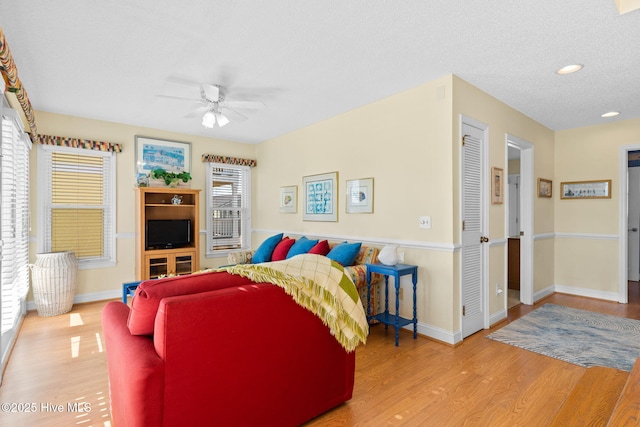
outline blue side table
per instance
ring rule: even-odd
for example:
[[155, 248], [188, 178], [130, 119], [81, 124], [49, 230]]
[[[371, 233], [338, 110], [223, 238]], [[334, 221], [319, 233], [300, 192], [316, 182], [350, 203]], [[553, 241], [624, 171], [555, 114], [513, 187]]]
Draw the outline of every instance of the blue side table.
[[[368, 303], [367, 312], [368, 320], [374, 319], [384, 324], [386, 330], [390, 324], [395, 327], [395, 345], [399, 346], [399, 328], [413, 323], [414, 339], [417, 339], [417, 300], [416, 296], [417, 274], [417, 266], [404, 264], [397, 264], [392, 266], [380, 264], [366, 264], [367, 270]], [[413, 286], [413, 319], [409, 319], [399, 316], [399, 301], [400, 277], [411, 273]], [[378, 273], [384, 275], [385, 281], [385, 308], [384, 312], [370, 316], [371, 310], [371, 277], [372, 273]], [[389, 314], [388, 299], [388, 286], [389, 276], [394, 277], [395, 293], [395, 314]]]
[[127, 305], [127, 297], [129, 296], [133, 297], [138, 286], [141, 282], [142, 281], [135, 281], [137, 282], [133, 282], [123, 283], [122, 292], [122, 302]]

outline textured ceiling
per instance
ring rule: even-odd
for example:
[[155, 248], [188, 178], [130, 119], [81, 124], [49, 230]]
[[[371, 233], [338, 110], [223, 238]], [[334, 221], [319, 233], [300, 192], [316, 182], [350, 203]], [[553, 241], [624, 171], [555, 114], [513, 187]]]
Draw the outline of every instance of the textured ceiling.
[[[556, 130], [640, 117], [640, 10], [619, 15], [613, 0], [426, 0], [288, 0], [250, 1], [84, 0], [1, 0], [0, 22], [34, 108], [38, 110], [251, 143], [261, 142], [452, 73], [552, 129]], [[206, 130], [197, 118], [182, 117], [196, 107], [196, 103], [159, 98], [157, 94], [198, 97], [197, 82], [226, 85], [229, 99], [260, 100], [268, 107], [261, 111], [244, 111], [248, 121]], [[555, 75], [555, 70], [569, 63], [586, 64], [581, 73], [565, 76]], [[612, 110], [622, 111], [617, 118], [603, 120], [599, 114]]]

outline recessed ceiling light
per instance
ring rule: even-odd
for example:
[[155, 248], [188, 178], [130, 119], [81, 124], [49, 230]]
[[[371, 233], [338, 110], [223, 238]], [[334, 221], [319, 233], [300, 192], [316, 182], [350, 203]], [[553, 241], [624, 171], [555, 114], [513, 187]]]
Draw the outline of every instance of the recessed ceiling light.
[[615, 111], [610, 111], [612, 112], [608, 112], [601, 115], [602, 118], [607, 118], [616, 116], [620, 114], [619, 112]]
[[580, 64], [571, 64], [573, 65], [568, 65], [561, 68], [556, 71], [556, 73], [561, 75], [570, 74], [578, 71], [582, 69], [584, 65]]

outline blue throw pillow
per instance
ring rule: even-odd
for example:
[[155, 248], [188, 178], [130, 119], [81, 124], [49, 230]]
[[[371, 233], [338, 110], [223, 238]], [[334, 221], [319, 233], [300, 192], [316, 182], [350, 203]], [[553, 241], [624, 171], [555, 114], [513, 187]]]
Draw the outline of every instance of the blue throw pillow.
[[318, 243], [318, 240], [310, 240], [303, 236], [295, 242], [289, 251], [286, 257], [288, 259], [296, 255], [308, 253], [310, 249]]
[[352, 266], [359, 252], [361, 247], [361, 243], [345, 243], [347, 242], [336, 245], [327, 255], [327, 257], [339, 263], [343, 266]]
[[272, 254], [274, 250], [277, 245], [282, 239], [284, 233], [280, 233], [266, 239], [258, 248], [253, 255], [252, 260], [253, 263], [258, 263], [267, 262], [271, 261]]

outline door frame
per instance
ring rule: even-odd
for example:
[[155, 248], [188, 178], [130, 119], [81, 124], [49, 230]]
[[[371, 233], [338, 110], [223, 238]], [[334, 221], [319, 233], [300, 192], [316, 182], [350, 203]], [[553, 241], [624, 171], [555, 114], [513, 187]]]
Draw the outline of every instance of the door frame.
[[[480, 129], [483, 133], [483, 146], [481, 150], [481, 159], [480, 172], [482, 193], [481, 196], [481, 209], [482, 215], [481, 226], [483, 235], [487, 235], [489, 228], [489, 206], [490, 194], [486, 179], [488, 175], [489, 135], [489, 125], [462, 114], [460, 114], [458, 133], [459, 135], [460, 148], [462, 142], [463, 134], [462, 129], [464, 124]], [[483, 325], [484, 329], [490, 329], [489, 296], [489, 262], [488, 245], [482, 245], [481, 256], [481, 278], [482, 282], [481, 287], [483, 318]], [[462, 245], [462, 197], [463, 193], [462, 170], [462, 154], [460, 150], [458, 157], [458, 167], [459, 193], [458, 197], [459, 215], [458, 222], [460, 241]], [[464, 318], [462, 311], [463, 299], [462, 290], [463, 286], [462, 279], [463, 275], [462, 268], [462, 259], [460, 259], [459, 268], [459, 275], [460, 279], [459, 284], [458, 301], [460, 333], [462, 338]]]
[[[534, 305], [534, 292], [533, 288], [534, 278], [533, 222], [534, 216], [534, 195], [535, 189], [534, 174], [534, 144], [508, 133], [505, 136], [505, 161], [508, 162], [508, 146], [520, 149], [520, 210], [521, 230], [523, 234], [520, 238], [520, 299], [523, 304]], [[505, 223], [505, 235], [508, 236], [508, 211]], [[508, 257], [507, 251], [505, 251], [505, 266], [507, 265]], [[507, 283], [507, 268], [505, 268], [505, 283]], [[509, 205], [507, 200], [507, 210]], [[505, 194], [508, 199], [508, 193]]]
[[[632, 229], [631, 225], [636, 225], [636, 221], [630, 221], [631, 215], [631, 200], [635, 198], [635, 208], [636, 220], [640, 218], [640, 213], [638, 210], [640, 201], [638, 192], [640, 189], [637, 187], [640, 183], [640, 167], [630, 167], [627, 161], [627, 249], [627, 281], [640, 281], [640, 247], [637, 246], [640, 242], [637, 229], [633, 234], [628, 233]], [[636, 194], [632, 197], [632, 182], [636, 190]], [[634, 175], [635, 180], [629, 179]], [[635, 238], [632, 240], [631, 238], [635, 233]]]
[[619, 241], [619, 270], [618, 293], [618, 303], [628, 304], [628, 280], [627, 276], [628, 270], [628, 235], [627, 237], [628, 223], [627, 213], [628, 207], [628, 152], [640, 150], [640, 144], [631, 144], [631, 145], [620, 146], [619, 159], [619, 233], [618, 239]]

